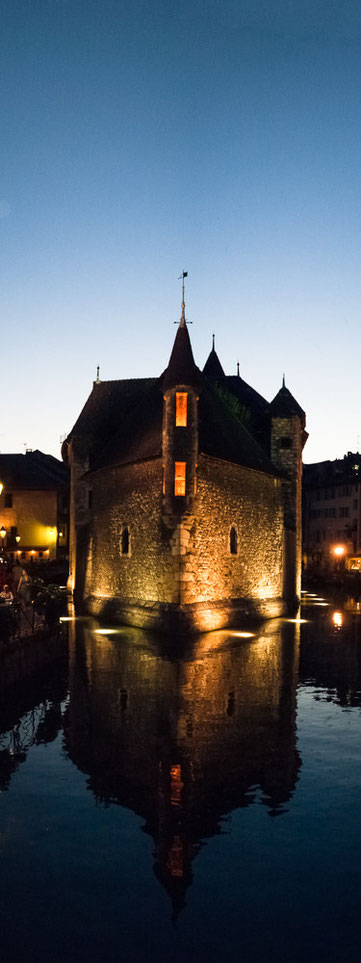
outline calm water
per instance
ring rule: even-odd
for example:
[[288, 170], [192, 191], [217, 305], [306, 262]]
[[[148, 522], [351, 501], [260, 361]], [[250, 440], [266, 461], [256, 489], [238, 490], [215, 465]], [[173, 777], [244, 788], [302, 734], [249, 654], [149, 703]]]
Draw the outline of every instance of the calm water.
[[304, 624], [280, 620], [267, 623], [250, 638], [224, 631], [206, 635], [190, 650], [171, 654], [148, 635], [128, 628], [102, 635], [86, 622], [69, 623], [69, 659], [55, 665], [41, 679], [17, 689], [0, 707], [0, 912], [1, 960], [58, 963], [73, 961], [198, 961], [355, 961], [360, 959], [361, 865], [361, 609], [352, 601], [342, 608], [309, 599], [303, 610]]

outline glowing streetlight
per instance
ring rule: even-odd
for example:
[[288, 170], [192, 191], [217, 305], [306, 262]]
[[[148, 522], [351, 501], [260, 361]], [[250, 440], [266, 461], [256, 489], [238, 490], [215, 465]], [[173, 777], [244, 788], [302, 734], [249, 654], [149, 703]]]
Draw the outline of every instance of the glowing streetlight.
[[19, 543], [21, 538], [21, 537], [18, 533], [15, 537], [16, 542]]
[[345, 553], [345, 547], [342, 545], [335, 545], [332, 551], [336, 558], [341, 558]]
[[0, 496], [2, 492], [4, 487], [2, 482], [0, 480]]
[[341, 612], [337, 611], [333, 613], [332, 618], [335, 627], [337, 628], [341, 628], [343, 624], [343, 616]]
[[3, 525], [0, 530], [0, 536], [3, 542], [6, 536], [6, 530]]

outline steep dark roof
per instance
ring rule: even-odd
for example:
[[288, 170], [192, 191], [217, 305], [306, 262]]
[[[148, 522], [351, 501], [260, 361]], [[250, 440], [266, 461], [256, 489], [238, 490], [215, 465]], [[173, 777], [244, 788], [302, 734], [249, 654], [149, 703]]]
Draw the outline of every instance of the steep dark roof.
[[133, 410], [147, 395], [149, 389], [157, 383], [158, 379], [154, 378], [146, 378], [142, 379], [128, 379], [95, 383], [91, 392], [75, 424], [63, 445], [62, 456], [66, 462], [67, 456], [67, 443], [73, 438], [78, 436], [87, 438], [89, 447], [90, 458], [97, 455], [115, 435], [121, 425], [123, 428], [130, 418]]
[[[209, 381], [199, 371], [199, 452], [274, 475], [278, 473], [261, 448], [247, 430], [230, 410]], [[162, 450], [162, 418], [164, 385], [161, 377], [158, 381], [148, 387], [148, 391], [133, 409], [130, 417], [124, 420], [119, 418], [119, 428], [112, 438], [94, 454], [90, 462], [90, 470], [97, 470], [107, 467], [140, 461], [161, 456]]]
[[199, 452], [273, 475], [277, 475], [277, 471], [250, 433], [228, 407], [208, 380], [203, 378], [199, 401]]
[[36, 450], [25, 454], [0, 454], [0, 479], [4, 486], [5, 490], [55, 490], [65, 487], [69, 484], [69, 472], [65, 465], [59, 460], [54, 457]]
[[255, 417], [259, 417], [264, 415], [269, 412], [269, 403], [253, 388], [239, 376], [235, 375], [225, 377], [225, 382], [227, 390], [231, 391], [240, 402], [250, 410], [251, 414]]
[[225, 377], [225, 373], [220, 362], [217, 354], [214, 347], [213, 347], [208, 357], [203, 369], [203, 374], [210, 378], [220, 378]]
[[168, 366], [164, 374], [163, 385], [164, 391], [177, 385], [182, 385], [197, 386], [199, 381], [200, 372], [194, 361], [192, 349], [188, 331], [185, 321], [182, 318], [178, 327]]
[[149, 384], [140, 401], [132, 409], [123, 421], [123, 413], [119, 412], [118, 423], [118, 429], [105, 445], [100, 447], [98, 452], [94, 452], [90, 465], [91, 470], [97, 470], [103, 467], [141, 461], [160, 456], [162, 452], [162, 432], [163, 398], [161, 378]]
[[298, 416], [301, 420], [304, 427], [305, 424], [305, 413], [285, 385], [282, 386], [270, 405], [270, 412], [273, 417], [289, 417]]

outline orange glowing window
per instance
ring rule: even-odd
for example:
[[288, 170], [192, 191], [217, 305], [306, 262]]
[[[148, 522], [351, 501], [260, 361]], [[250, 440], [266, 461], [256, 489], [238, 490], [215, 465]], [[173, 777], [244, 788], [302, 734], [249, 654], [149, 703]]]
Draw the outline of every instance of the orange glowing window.
[[162, 491], [164, 495], [165, 493], [165, 467], [163, 464], [163, 470], [162, 487]]
[[185, 495], [186, 479], [186, 462], [175, 462], [175, 472], [174, 495]]
[[176, 392], [176, 427], [183, 427], [187, 426], [187, 393], [181, 392]]

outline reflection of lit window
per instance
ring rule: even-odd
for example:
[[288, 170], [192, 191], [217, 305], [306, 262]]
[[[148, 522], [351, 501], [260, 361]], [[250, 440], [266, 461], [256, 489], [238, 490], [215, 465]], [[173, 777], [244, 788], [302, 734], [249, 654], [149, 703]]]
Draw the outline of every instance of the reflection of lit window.
[[175, 476], [174, 495], [185, 495], [186, 477], [186, 462], [175, 462]]
[[162, 488], [163, 496], [165, 493], [165, 467], [163, 464], [163, 473]]
[[195, 466], [194, 484], [194, 494], [198, 493], [197, 492], [197, 471], [198, 465]]
[[230, 553], [234, 555], [238, 554], [237, 553], [237, 533], [236, 529], [233, 525], [230, 530]]
[[187, 426], [187, 393], [180, 392], [176, 392], [176, 427]]

